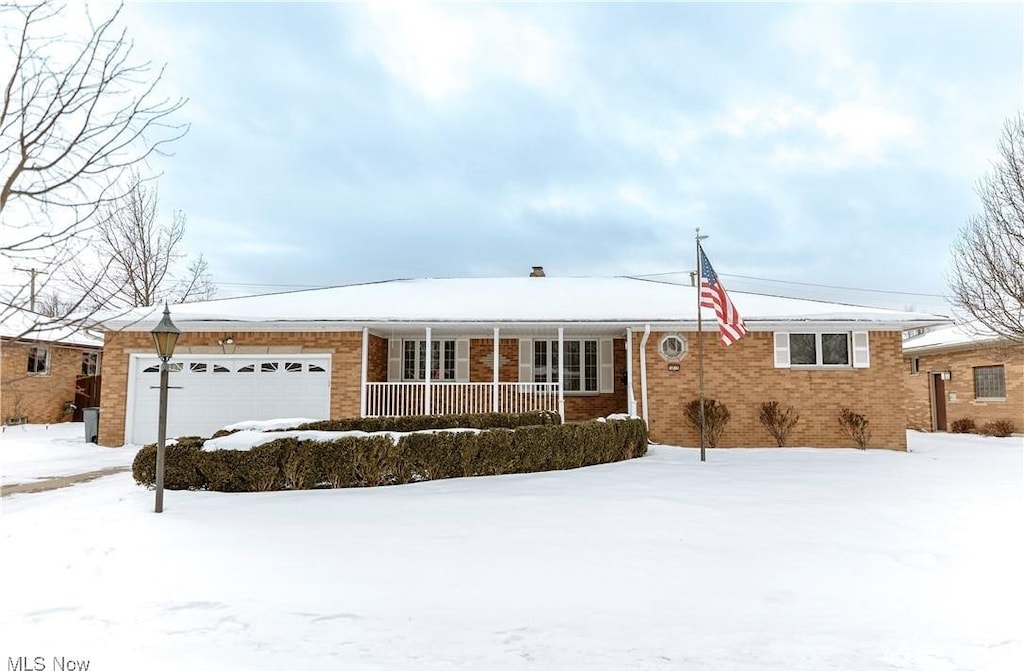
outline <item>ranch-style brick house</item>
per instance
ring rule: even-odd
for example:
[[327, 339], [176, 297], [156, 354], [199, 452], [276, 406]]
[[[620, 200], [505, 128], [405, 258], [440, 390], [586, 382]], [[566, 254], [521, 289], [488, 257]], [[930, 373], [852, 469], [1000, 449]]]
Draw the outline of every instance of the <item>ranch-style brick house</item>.
[[5, 308], [0, 317], [0, 418], [4, 424], [45, 423], [81, 419], [81, 407], [99, 403], [99, 381], [102, 338], [74, 325], [19, 309]]
[[979, 428], [990, 421], [1011, 420], [1018, 431], [1024, 431], [1024, 346], [1009, 344], [975, 324], [940, 326], [906, 340], [903, 345], [904, 371], [907, 399], [907, 427], [927, 431], [946, 431], [956, 419], [972, 419]]
[[[697, 288], [633, 278], [565, 278], [536, 276], [516, 278], [400, 280], [170, 306], [172, 319], [183, 332], [171, 361], [168, 435], [205, 435], [236, 421], [285, 417], [338, 418], [357, 416], [553, 410], [570, 422], [626, 412], [646, 419], [653, 442], [696, 445], [699, 435], [683, 420], [683, 407], [698, 396], [698, 336], [703, 340], [706, 396], [727, 403], [732, 416], [720, 446], [765, 446], [774, 444], [756, 417], [760, 403], [773, 400], [795, 407], [801, 418], [791, 437], [791, 445], [853, 447], [836, 419], [843, 406], [865, 415], [871, 423], [873, 447], [906, 450], [901, 331], [947, 321], [931, 315], [741, 293], [730, 293], [750, 332], [730, 347], [721, 347], [713, 310], [703, 310], [704, 332], [697, 334]], [[99, 440], [104, 446], [153, 442], [157, 431], [159, 364], [149, 332], [162, 315], [162, 306], [136, 310], [105, 322], [104, 377]]]

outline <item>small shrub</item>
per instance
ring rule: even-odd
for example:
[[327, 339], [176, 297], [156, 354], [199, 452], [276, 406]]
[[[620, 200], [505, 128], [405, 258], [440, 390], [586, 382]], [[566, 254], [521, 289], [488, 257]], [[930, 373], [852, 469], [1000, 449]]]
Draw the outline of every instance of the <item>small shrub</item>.
[[789, 435], [799, 420], [799, 415], [791, 406], [784, 410], [777, 401], [769, 401], [761, 404], [759, 412], [759, 419], [776, 441], [778, 447], [784, 447]]
[[950, 431], [954, 433], [972, 433], [976, 431], [976, 425], [974, 420], [969, 418], [960, 418], [952, 422], [950, 426]]
[[870, 432], [869, 421], [863, 415], [854, 412], [847, 408], [842, 408], [840, 412], [838, 420], [840, 425], [847, 434], [857, 445], [861, 449], [866, 449], [868, 443], [870, 439]]
[[[713, 448], [716, 447], [725, 428], [730, 419], [730, 413], [725, 404], [712, 399], [704, 399], [704, 435], [707, 445]], [[701, 428], [700, 415], [701, 404], [699, 399], [695, 399], [686, 405], [685, 414], [688, 421], [699, 433]]]
[[980, 433], [988, 436], [999, 437], [1009, 437], [1014, 433], [1015, 427], [1012, 421], [1003, 419], [986, 423], [981, 428]]

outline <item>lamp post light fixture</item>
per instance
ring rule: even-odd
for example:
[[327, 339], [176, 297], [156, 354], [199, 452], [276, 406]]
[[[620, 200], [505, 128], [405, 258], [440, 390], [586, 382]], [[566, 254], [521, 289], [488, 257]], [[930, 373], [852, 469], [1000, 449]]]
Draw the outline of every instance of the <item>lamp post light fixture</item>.
[[168, 380], [169, 372], [168, 361], [172, 357], [174, 349], [181, 332], [171, 321], [169, 310], [165, 302], [165, 307], [162, 319], [151, 332], [161, 364], [160, 369], [159, 411], [156, 474], [156, 489], [155, 512], [162, 513], [163, 507], [163, 494], [167, 409]]

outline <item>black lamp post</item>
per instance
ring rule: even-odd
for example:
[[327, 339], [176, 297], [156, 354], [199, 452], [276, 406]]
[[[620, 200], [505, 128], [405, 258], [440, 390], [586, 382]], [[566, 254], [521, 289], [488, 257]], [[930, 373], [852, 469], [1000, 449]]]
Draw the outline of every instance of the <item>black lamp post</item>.
[[156, 472], [156, 490], [155, 513], [162, 513], [163, 507], [163, 490], [167, 410], [168, 376], [169, 372], [168, 363], [173, 354], [175, 346], [181, 332], [171, 321], [168, 307], [165, 302], [165, 308], [162, 319], [151, 332], [161, 364], [160, 369], [159, 415]]

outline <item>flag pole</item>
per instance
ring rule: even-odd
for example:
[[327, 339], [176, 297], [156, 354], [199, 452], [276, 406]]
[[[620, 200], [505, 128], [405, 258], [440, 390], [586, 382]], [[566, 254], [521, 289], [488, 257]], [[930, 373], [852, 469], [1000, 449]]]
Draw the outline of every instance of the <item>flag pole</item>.
[[701, 250], [701, 240], [708, 236], [700, 236], [700, 228], [696, 227], [697, 271], [697, 328], [699, 404], [700, 462], [706, 462], [705, 435], [704, 374], [701, 295], [702, 277]]

